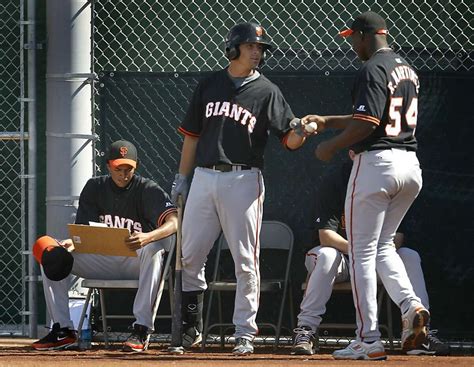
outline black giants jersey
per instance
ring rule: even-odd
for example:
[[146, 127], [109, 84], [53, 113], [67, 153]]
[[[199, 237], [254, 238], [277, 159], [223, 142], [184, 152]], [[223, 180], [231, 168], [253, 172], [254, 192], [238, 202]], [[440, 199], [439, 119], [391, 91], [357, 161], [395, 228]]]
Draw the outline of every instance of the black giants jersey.
[[361, 67], [356, 78], [352, 93], [353, 105], [353, 119], [367, 121], [378, 126], [369, 137], [351, 147], [358, 153], [367, 150], [372, 150], [396, 148], [404, 148], [411, 151], [416, 151], [417, 145], [414, 134], [417, 121], [418, 109], [419, 80], [416, 73], [403, 58], [389, 49], [382, 49], [377, 52]]
[[279, 88], [262, 75], [246, 84], [236, 88], [226, 69], [214, 73], [200, 82], [195, 91], [183, 123], [178, 130], [185, 135], [199, 137], [196, 154], [196, 165], [205, 167], [222, 163], [247, 165], [262, 168], [264, 151], [270, 130], [282, 141], [290, 129], [289, 122], [294, 116]]
[[166, 216], [177, 211], [168, 196], [153, 180], [134, 175], [129, 185], [125, 188], [117, 187], [110, 176], [102, 176], [89, 179], [80, 194], [79, 205], [75, 223], [88, 225], [89, 221], [105, 223], [108, 227], [127, 228], [132, 232], [149, 232], [156, 229], [163, 223]]
[[322, 176], [320, 183], [315, 192], [315, 198], [313, 212], [311, 216], [312, 220], [313, 242], [311, 246], [320, 245], [319, 238], [319, 229], [328, 229], [338, 233], [346, 239], [344, 212], [345, 200], [347, 186], [352, 167], [352, 161], [347, 160], [335, 169]]

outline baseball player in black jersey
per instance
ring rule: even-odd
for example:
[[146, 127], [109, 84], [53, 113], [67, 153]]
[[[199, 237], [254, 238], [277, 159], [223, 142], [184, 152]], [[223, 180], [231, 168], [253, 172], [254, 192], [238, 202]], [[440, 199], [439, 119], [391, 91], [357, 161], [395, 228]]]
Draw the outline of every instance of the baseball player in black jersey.
[[350, 261], [349, 266], [358, 328], [355, 341], [346, 348], [334, 352], [335, 359], [382, 359], [386, 357], [378, 329], [376, 293], [377, 285], [376, 268], [384, 285], [394, 302], [401, 307], [403, 328], [402, 347], [405, 352], [417, 348], [425, 340], [430, 314], [414, 293], [402, 262], [395, 250], [393, 242], [395, 233], [405, 214], [420, 191], [422, 184], [421, 169], [416, 155], [417, 143], [414, 135], [418, 113], [418, 95], [420, 86], [417, 74], [405, 60], [388, 47], [386, 22], [381, 16], [373, 12], [365, 12], [356, 17], [350, 28], [339, 34], [344, 37], [350, 37], [355, 52], [364, 63], [357, 74], [352, 93], [353, 114], [344, 116], [324, 116], [312, 115], [302, 118], [304, 122], [313, 121], [318, 124], [318, 132], [328, 128], [344, 129], [340, 134], [319, 144], [315, 155], [322, 160], [330, 160], [337, 151], [343, 148], [352, 147], [356, 154], [347, 191], [345, 206]]
[[[81, 193], [75, 223], [88, 225], [92, 222], [100, 222], [110, 227], [129, 228], [131, 235], [125, 242], [131, 251], [136, 251], [138, 257], [109, 256], [71, 252], [74, 258], [72, 274], [85, 278], [114, 279], [139, 279], [139, 285], [133, 308], [135, 319], [133, 332], [124, 344], [124, 351], [142, 351], [147, 349], [150, 335], [154, 328], [154, 315], [153, 311], [161, 276], [164, 251], [172, 244], [173, 236], [177, 228], [176, 208], [167, 195], [158, 184], [151, 180], [135, 174], [138, 160], [136, 147], [128, 141], [116, 141], [109, 148], [107, 160], [109, 175], [89, 179]], [[69, 312], [68, 300], [69, 278], [59, 281], [50, 280], [42, 274], [46, 302], [50, 316], [54, 324], [51, 333], [33, 344], [33, 348], [40, 350], [62, 349], [76, 342], [76, 338]], [[71, 239], [63, 240], [61, 245], [72, 251], [74, 246]]]
[[261, 170], [264, 164], [263, 155], [270, 131], [277, 136], [285, 148], [292, 150], [300, 148], [306, 137], [290, 129], [290, 122], [294, 116], [279, 88], [257, 70], [271, 44], [262, 26], [252, 23], [240, 23], [231, 28], [226, 39], [226, 55], [230, 61], [229, 66], [212, 74], [200, 82], [195, 91], [186, 115], [178, 131], [185, 135], [179, 169], [172, 187], [172, 200], [180, 193], [187, 195], [187, 179], [196, 165], [184, 213], [182, 239], [183, 283], [183, 320], [184, 324], [183, 347], [189, 347], [201, 341], [202, 305], [203, 292], [207, 288], [204, 271], [207, 256], [222, 230], [227, 240], [234, 260], [237, 283], [233, 321], [235, 328], [236, 345], [232, 353], [238, 355], [253, 354], [253, 339], [257, 333], [256, 317], [259, 300], [259, 234], [261, 226], [265, 188]]
[[[295, 354], [310, 355], [314, 353], [314, 335], [319, 327], [326, 309], [326, 305], [331, 295], [334, 283], [350, 281], [348, 261], [346, 257], [348, 253], [348, 244], [345, 225], [344, 206], [348, 182], [352, 167], [352, 160], [347, 160], [340, 165], [323, 176], [315, 196], [310, 230], [314, 236], [306, 254], [305, 263], [308, 273], [305, 292], [298, 317], [297, 327], [294, 331], [294, 342], [291, 353]], [[402, 260], [415, 293], [420, 298], [423, 305], [429, 310], [429, 301], [419, 254], [411, 248], [403, 247], [403, 221], [395, 237], [395, 245], [398, 253]], [[436, 330], [430, 330], [425, 341], [421, 345], [419, 349], [414, 349], [407, 352], [409, 354], [444, 355], [449, 354], [449, 346], [441, 342], [436, 336]]]

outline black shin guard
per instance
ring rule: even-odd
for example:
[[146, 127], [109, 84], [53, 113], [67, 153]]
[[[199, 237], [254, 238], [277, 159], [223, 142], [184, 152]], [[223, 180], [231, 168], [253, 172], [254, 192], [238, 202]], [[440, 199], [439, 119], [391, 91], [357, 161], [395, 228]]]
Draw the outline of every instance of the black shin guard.
[[203, 310], [204, 291], [192, 291], [190, 292], [182, 292], [182, 318], [183, 322], [187, 327], [192, 326], [196, 327], [199, 332], [202, 332], [203, 326], [202, 314]]

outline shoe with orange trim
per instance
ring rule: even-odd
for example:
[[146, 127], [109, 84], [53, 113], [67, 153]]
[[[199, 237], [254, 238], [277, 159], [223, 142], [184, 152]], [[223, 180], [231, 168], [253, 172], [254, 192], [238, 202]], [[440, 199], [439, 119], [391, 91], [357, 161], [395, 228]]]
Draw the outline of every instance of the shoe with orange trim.
[[135, 324], [134, 326], [134, 330], [132, 333], [124, 343], [123, 346], [123, 350], [127, 352], [142, 352], [147, 350], [149, 345], [150, 334], [148, 333], [148, 329], [145, 325]]
[[366, 343], [359, 341], [352, 341], [345, 349], [337, 350], [332, 354], [335, 359], [340, 360], [383, 360], [388, 359], [383, 345], [380, 341], [376, 341], [372, 343]]
[[421, 304], [415, 304], [405, 313], [402, 316], [402, 338], [401, 336], [402, 350], [405, 352], [420, 348], [425, 341], [428, 333], [427, 326], [430, 321], [430, 315], [428, 310]]
[[48, 350], [57, 350], [64, 349], [76, 343], [77, 341], [77, 335], [75, 331], [68, 328], [61, 328], [59, 323], [54, 323], [50, 333], [41, 339], [33, 343], [32, 346], [34, 349], [43, 351]]

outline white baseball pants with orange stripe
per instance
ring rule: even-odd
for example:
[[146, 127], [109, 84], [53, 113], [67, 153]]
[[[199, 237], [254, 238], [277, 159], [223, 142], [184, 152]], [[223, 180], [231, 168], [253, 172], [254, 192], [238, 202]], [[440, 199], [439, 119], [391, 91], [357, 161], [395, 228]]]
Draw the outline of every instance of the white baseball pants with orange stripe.
[[[110, 256], [72, 252], [74, 263], [71, 273], [83, 278], [94, 279], [121, 280], [139, 280], [139, 286], [134, 300], [133, 313], [136, 319], [134, 323], [146, 326], [151, 333], [154, 329], [155, 313], [153, 312], [162, 274], [163, 257], [166, 249], [169, 249], [176, 237], [170, 236], [159, 241], [150, 243], [143, 248], [137, 251], [137, 257]], [[61, 327], [73, 328], [73, 322], [70, 316], [68, 291], [71, 285], [71, 276], [59, 281], [53, 281], [47, 278], [41, 267], [45, 299], [49, 314], [53, 322], [59, 322]]]
[[415, 294], [402, 261], [395, 248], [393, 241], [397, 229], [406, 213], [421, 189], [422, 183], [421, 170], [415, 152], [409, 152], [403, 149], [388, 149], [386, 150], [367, 151], [356, 155], [348, 185], [345, 205], [346, 227], [349, 244], [349, 267], [358, 329], [356, 333], [357, 339], [366, 342], [380, 339], [377, 316], [377, 297], [377, 272], [392, 300], [401, 308], [402, 313], [407, 311], [412, 303], [419, 303], [420, 299]]
[[[332, 294], [333, 284], [343, 282], [350, 281], [348, 261], [344, 255], [338, 250], [332, 247], [324, 246], [316, 246], [307, 252], [305, 259], [305, 266], [308, 272], [305, 293], [300, 308], [300, 312], [297, 317], [299, 327], [306, 326], [311, 328], [315, 333], [318, 328], [326, 311], [326, 305]], [[427, 292], [419, 254], [414, 249], [403, 247], [396, 250], [402, 260], [415, 294], [420, 298], [421, 302], [425, 308], [429, 309], [429, 300]]]
[[205, 276], [205, 264], [210, 251], [222, 230], [226, 238], [234, 261], [237, 284], [233, 317], [233, 322], [235, 326], [235, 337], [242, 337], [252, 340], [257, 333], [256, 316], [258, 310], [260, 287], [259, 262], [259, 234], [263, 215], [264, 183], [261, 171], [256, 168], [241, 171], [221, 172], [197, 166], [186, 203], [183, 220], [182, 239], [183, 286], [183, 292], [205, 290], [207, 286]]
[[306, 326], [311, 328], [315, 333], [322, 320], [322, 316], [326, 311], [326, 304], [330, 299], [332, 292], [334, 283], [349, 281], [349, 273], [347, 261], [344, 255], [338, 250], [332, 247], [322, 246], [316, 246], [306, 253], [305, 264], [308, 274], [306, 285], [306, 290], [300, 308], [300, 312], [297, 317], [298, 321], [298, 326]]

